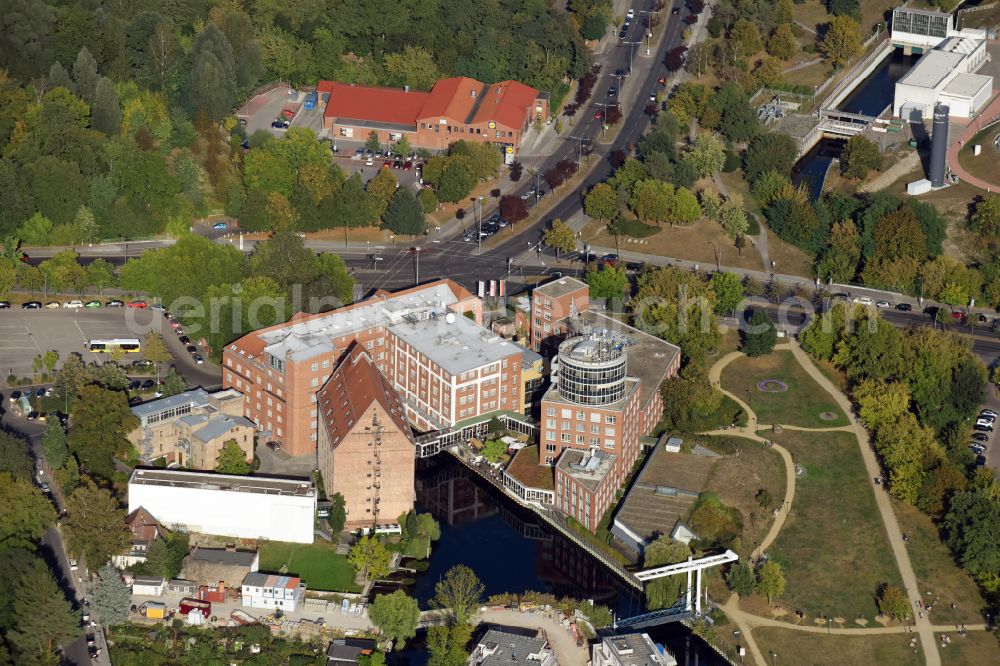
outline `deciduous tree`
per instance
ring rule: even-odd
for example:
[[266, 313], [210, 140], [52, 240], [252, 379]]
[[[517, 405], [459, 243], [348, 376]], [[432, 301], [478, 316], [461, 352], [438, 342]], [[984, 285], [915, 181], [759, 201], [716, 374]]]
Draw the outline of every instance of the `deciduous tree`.
[[426, 226], [426, 221], [423, 209], [408, 187], [399, 187], [393, 195], [383, 216], [383, 224], [397, 234], [410, 235], [418, 235], [424, 233]]
[[727, 272], [715, 272], [708, 282], [715, 296], [714, 309], [716, 314], [723, 315], [732, 313], [743, 299], [745, 292], [743, 284], [738, 274]]
[[790, 26], [788, 23], [782, 23], [776, 27], [770, 36], [767, 42], [767, 50], [770, 55], [781, 60], [787, 60], [791, 58], [798, 49], [798, 45]]
[[376, 597], [369, 610], [369, 616], [372, 622], [386, 638], [392, 641], [396, 650], [401, 649], [406, 641], [415, 636], [420, 614], [417, 601], [401, 590], [388, 594], [381, 594]]
[[558, 260], [559, 252], [570, 252], [576, 249], [576, 241], [575, 234], [572, 229], [560, 219], [556, 218], [552, 222], [549, 229], [544, 232], [543, 241], [547, 246], [553, 248], [556, 252]]
[[755, 308], [748, 319], [746, 327], [740, 331], [743, 352], [751, 358], [766, 355], [772, 352], [777, 341], [777, 332], [773, 322], [764, 310]]
[[621, 302], [629, 286], [629, 281], [624, 269], [620, 266], [603, 265], [588, 269], [585, 277], [589, 290], [590, 299], [606, 299], [610, 302]]
[[[643, 565], [646, 569], [685, 561], [691, 554], [690, 548], [685, 544], [663, 535], [648, 545], [644, 551]], [[650, 610], [669, 607], [675, 603], [682, 592], [683, 579], [679, 576], [669, 576], [653, 580], [647, 584], [646, 589], [647, 605]]]
[[766, 596], [769, 604], [775, 598], [782, 596], [785, 590], [786, 583], [781, 565], [773, 560], [769, 560], [758, 570], [757, 591]]
[[67, 539], [67, 551], [77, 557], [84, 555], [89, 566], [93, 568], [108, 562], [114, 555], [125, 552], [130, 540], [130, 533], [124, 524], [125, 512], [111, 493], [87, 479], [83, 484], [71, 493], [67, 499], [67, 509], [69, 513], [63, 524]]
[[9, 470], [0, 471], [0, 550], [11, 548], [32, 548], [47, 528], [55, 522], [55, 513], [51, 503], [31, 481], [30, 478], [16, 477]]
[[844, 15], [840, 15], [833, 18], [828, 25], [818, 46], [820, 51], [835, 68], [839, 68], [847, 64], [849, 60], [860, 53], [862, 49], [862, 44], [859, 25], [852, 17]]
[[616, 193], [612, 187], [606, 183], [597, 183], [586, 195], [584, 202], [584, 206], [586, 214], [591, 217], [600, 220], [610, 220], [618, 213], [617, 198]]
[[879, 167], [881, 160], [881, 155], [878, 144], [860, 135], [855, 135], [848, 140], [845, 146], [840, 159], [840, 168], [841, 174], [847, 177], [862, 180], [867, 177], [870, 171]]
[[730, 588], [742, 597], [746, 598], [753, 594], [757, 584], [756, 573], [752, 565], [742, 560], [733, 563], [730, 567], [726, 575], [726, 581]]
[[378, 538], [372, 536], [365, 535], [349, 550], [348, 560], [365, 580], [381, 578], [389, 573], [390, 553]]
[[433, 600], [434, 607], [449, 610], [454, 618], [456, 624], [461, 625], [471, 624], [472, 615], [480, 604], [485, 588], [473, 571], [469, 567], [460, 564], [453, 567], [446, 572], [444, 578], [435, 585], [435, 596]]

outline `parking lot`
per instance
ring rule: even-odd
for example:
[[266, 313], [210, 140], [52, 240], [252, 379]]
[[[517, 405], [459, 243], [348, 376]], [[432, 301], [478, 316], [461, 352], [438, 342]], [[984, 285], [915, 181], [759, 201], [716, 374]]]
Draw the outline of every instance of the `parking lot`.
[[[142, 339], [151, 329], [161, 332], [174, 359], [173, 363], [189, 385], [210, 387], [218, 385], [221, 377], [219, 367], [207, 360], [201, 364], [196, 363], [161, 314], [153, 310], [128, 308], [66, 310], [24, 310], [16, 308], [0, 311], [0, 370], [21, 377], [32, 375], [34, 357], [52, 349], [59, 353], [59, 367], [70, 354], [79, 353], [85, 363], [102, 363], [108, 360], [107, 354], [93, 353], [85, 346], [92, 339], [133, 338]], [[141, 354], [126, 354], [123, 363], [143, 357]]]
[[0, 368], [7, 370], [7, 374], [26, 376], [32, 373], [33, 360], [38, 355], [50, 350], [57, 350], [61, 361], [73, 353], [80, 353], [85, 363], [106, 361], [106, 355], [92, 353], [85, 346], [88, 341], [94, 339], [125, 338], [142, 338], [152, 327], [155, 316], [158, 320], [159, 315], [151, 311], [128, 308], [63, 310], [24, 310], [14, 309], [0, 311]]
[[382, 158], [374, 158], [371, 166], [367, 166], [365, 157], [355, 155], [355, 148], [338, 145], [339, 151], [334, 158], [335, 163], [342, 169], [346, 176], [350, 177], [356, 172], [360, 171], [362, 179], [366, 182], [375, 177], [380, 170], [385, 167], [385, 161], [389, 161], [389, 166], [400, 186], [408, 186], [415, 190], [419, 190], [418, 177], [415, 163], [408, 171], [393, 165], [397, 164], [394, 157]]

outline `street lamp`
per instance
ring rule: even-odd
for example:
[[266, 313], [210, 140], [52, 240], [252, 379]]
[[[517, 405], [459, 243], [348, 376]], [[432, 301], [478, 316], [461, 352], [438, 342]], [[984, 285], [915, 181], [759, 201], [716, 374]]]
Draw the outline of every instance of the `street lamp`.
[[827, 619], [828, 629], [828, 635], [832, 635], [832, 620], [829, 616], [825, 619]]
[[769, 651], [769, 652], [771, 660], [771, 666], [775, 666], [775, 661], [777, 654], [773, 650]]
[[718, 249], [716, 245], [713, 241], [709, 241], [709, 244], [712, 246], [714, 253], [717, 265], [717, 269], [721, 274], [721, 267], [720, 254]]

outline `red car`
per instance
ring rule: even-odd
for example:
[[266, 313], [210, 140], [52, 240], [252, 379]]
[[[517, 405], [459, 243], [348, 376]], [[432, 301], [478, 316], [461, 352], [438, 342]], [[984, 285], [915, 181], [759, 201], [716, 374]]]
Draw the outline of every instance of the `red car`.
[[666, 85], [666, 77], [661, 75], [658, 79], [658, 84], [661, 85]]
[[951, 318], [960, 320], [964, 318], [964, 314], [958, 311], [953, 311], [949, 314]]
[[383, 163], [383, 168], [391, 168], [392, 166], [392, 160], [388, 159], [385, 159]]
[[411, 169], [413, 165], [412, 161], [407, 160], [403, 165], [403, 170], [406, 171], [412, 170]]
[[603, 110], [596, 110], [594, 114], [594, 118], [600, 120], [604, 118], [604, 114]]
[[145, 301], [139, 300], [130, 301], [127, 305], [131, 308], [137, 308], [144, 309], [148, 307], [148, 305]]

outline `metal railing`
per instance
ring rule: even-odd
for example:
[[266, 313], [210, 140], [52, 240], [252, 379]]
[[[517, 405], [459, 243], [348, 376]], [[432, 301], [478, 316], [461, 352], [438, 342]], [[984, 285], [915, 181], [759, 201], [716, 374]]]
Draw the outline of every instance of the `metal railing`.
[[[849, 86], [860, 83], [857, 79], [857, 74], [874, 60], [883, 57], [887, 51], [891, 49], [891, 41], [888, 35], [886, 35], [883, 42], [870, 53], [855, 64], [844, 76], [825, 99], [821, 107], [826, 108], [830, 106], [830, 100], [834, 99]], [[824, 87], [834, 80], [832, 76], [824, 85], [817, 88], [817, 95], [821, 92]]]

